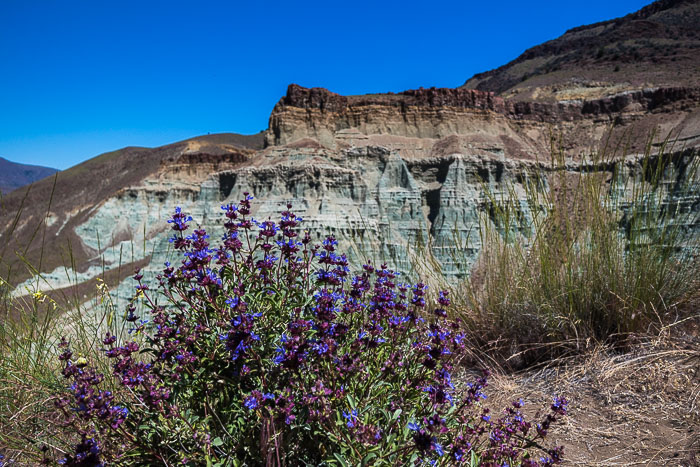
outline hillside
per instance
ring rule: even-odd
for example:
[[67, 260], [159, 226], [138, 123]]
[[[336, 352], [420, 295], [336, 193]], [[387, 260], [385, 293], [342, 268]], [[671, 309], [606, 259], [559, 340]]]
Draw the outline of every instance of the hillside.
[[660, 0], [640, 10], [624, 17], [571, 29], [560, 37], [528, 49], [514, 60], [494, 70], [478, 74], [467, 80], [462, 87], [494, 92], [499, 95], [522, 100], [552, 101], [557, 100], [598, 98], [628, 90], [650, 87], [697, 87], [700, 83], [700, 2], [693, 0]]
[[[124, 196], [128, 188], [142, 186], [144, 181], [150, 178], [147, 189], [163, 200], [171, 190], [176, 195], [183, 195], [211, 172], [235, 166], [262, 147], [262, 134], [246, 135], [226, 133], [202, 136], [155, 148], [129, 147], [100, 155], [59, 173], [58, 177], [41, 180], [25, 190], [16, 190], [4, 198], [0, 207], [0, 238], [3, 244], [0, 248], [0, 260], [3, 264], [2, 274], [20, 281], [28, 274], [17, 254], [44, 271], [50, 271], [70, 263], [76, 264], [79, 271], [88, 268], [93, 252], [73, 230], [91, 216], [96, 208], [111, 198]], [[121, 232], [121, 236], [131, 237], [134, 232]], [[108, 245], [114, 238], [104, 237]]]
[[0, 193], [7, 194], [12, 191], [23, 186], [33, 183], [57, 172], [57, 170], [52, 168], [40, 166], [22, 164], [13, 162], [0, 157]]
[[[410, 267], [410, 244], [428, 239], [432, 253], [450, 275], [463, 276], [479, 255], [481, 244], [474, 238], [465, 264], [455, 263], [451, 247], [455, 234], [466, 238], [479, 228], [479, 217], [489, 213], [489, 201], [483, 182], [499, 193], [511, 185], [525, 206], [525, 185], [533, 173], [549, 178], [553, 143], [565, 157], [570, 178], [580, 173], [576, 165], [611, 142], [618, 158], [627, 157], [629, 176], [640, 176], [637, 154], [643, 152], [653, 133], [652, 153], [668, 135], [676, 142], [674, 150], [685, 157], [700, 146], [700, 87], [688, 70], [699, 65], [693, 23], [699, 2], [660, 1], [626, 17], [571, 30], [561, 38], [531, 49], [514, 63], [467, 82], [480, 89], [416, 89], [396, 93], [344, 96], [322, 88], [306, 88], [292, 84], [273, 108], [266, 132], [250, 136], [227, 134], [203, 136], [157, 148], [127, 148], [99, 156], [61, 173], [53, 187], [53, 180], [40, 181], [29, 190], [17, 190], [5, 199], [0, 214], [0, 272], [15, 286], [31, 275], [22, 261], [27, 260], [46, 274], [45, 288], [61, 288], [71, 282], [92, 280], [104, 270], [148, 264], [152, 271], [165, 261], [169, 250], [164, 221], [175, 205], [187, 210], [205, 227], [216, 230], [220, 224], [215, 206], [239, 200], [245, 191], [254, 195], [253, 214], [258, 218], [274, 217], [288, 201], [297, 206], [309, 228], [334, 232], [343, 243], [361, 242], [361, 247], [376, 252], [399, 269]], [[617, 39], [649, 25], [683, 46], [679, 59], [665, 61], [643, 48], [623, 61], [604, 51], [600, 58], [608, 63], [597, 68], [584, 56], [593, 44], [621, 44]], [[545, 73], [509, 84], [507, 77], [544, 57], [560, 60], [567, 72]], [[572, 75], [597, 69], [600, 86], [572, 81]], [[655, 74], [639, 75], [633, 70], [649, 69], [648, 60], [656, 60]], [[67, 263], [76, 275], [71, 276], [62, 269]], [[689, 203], [700, 211], [697, 197]], [[619, 73], [609, 65], [621, 62]], [[666, 176], [676, 177], [671, 167]]]

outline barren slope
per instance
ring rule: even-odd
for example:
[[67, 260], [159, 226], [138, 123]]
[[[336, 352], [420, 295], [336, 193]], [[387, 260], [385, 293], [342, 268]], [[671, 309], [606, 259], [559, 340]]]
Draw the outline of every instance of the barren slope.
[[566, 99], [597, 98], [627, 90], [649, 87], [697, 87], [700, 82], [700, 3], [696, 0], [659, 0], [639, 11], [620, 18], [571, 29], [560, 37], [527, 50], [516, 59], [494, 70], [478, 74], [468, 80], [462, 87], [488, 91], [522, 100], [552, 101]]
[[[177, 194], [185, 193], [211, 172], [233, 167], [246, 159], [262, 146], [262, 135], [215, 134], [203, 136], [156, 148], [129, 147], [103, 154], [34, 184], [27, 189], [14, 191], [4, 198], [0, 207], [0, 252], [1, 274], [16, 283], [27, 277], [28, 271], [19, 257], [24, 257], [26, 261], [43, 271], [49, 271], [74, 263], [79, 271], [87, 268], [95, 253], [74, 230], [78, 226], [91, 216], [94, 211], [111, 198], [127, 196], [130, 188], [140, 186], [148, 179], [148, 189], [164, 199], [169, 192]], [[134, 237], [135, 231], [128, 229], [113, 236], [106, 235], [102, 240], [105, 245]]]

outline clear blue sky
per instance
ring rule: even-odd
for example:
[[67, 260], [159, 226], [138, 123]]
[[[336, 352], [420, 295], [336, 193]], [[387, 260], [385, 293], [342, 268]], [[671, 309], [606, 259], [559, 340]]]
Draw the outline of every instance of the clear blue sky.
[[307, 86], [321, 86], [346, 95], [403, 90], [422, 86], [456, 87], [477, 72], [489, 70], [512, 60], [529, 47], [561, 35], [568, 28], [625, 15], [648, 4], [651, 0], [525, 1], [465, 1], [387, 2], [358, 0], [351, 2], [318, 1], [288, 2], [77, 0], [0, 0], [0, 156], [18, 162], [67, 168], [95, 155], [129, 145], [156, 146], [210, 132], [255, 133], [266, 128], [270, 110], [292, 82]]

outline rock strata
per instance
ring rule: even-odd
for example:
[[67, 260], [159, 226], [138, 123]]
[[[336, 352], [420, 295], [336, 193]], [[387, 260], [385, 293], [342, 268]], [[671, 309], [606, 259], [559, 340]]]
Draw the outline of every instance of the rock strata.
[[[265, 139], [266, 146], [282, 146], [308, 137], [331, 149], [344, 143], [355, 144], [349, 132], [354, 132], [357, 137], [376, 135], [399, 137], [441, 139], [453, 135], [462, 135], [472, 139], [484, 138], [499, 139], [507, 137], [513, 157], [537, 158], [549, 147], [552, 133], [561, 133], [563, 141], [575, 141], [576, 150], [582, 151], [600, 143], [609, 129], [613, 127], [619, 133], [649, 132], [658, 126], [665, 137], [666, 131], [675, 128], [681, 133], [687, 128], [667, 122], [682, 114], [696, 114], [700, 104], [700, 88], [664, 88], [627, 91], [601, 99], [563, 101], [555, 103], [511, 101], [489, 92], [464, 89], [418, 89], [396, 94], [358, 96], [341, 96], [321, 88], [306, 89], [296, 85], [290, 85], [286, 94], [273, 109]], [[657, 115], [657, 119], [649, 118], [653, 114]]]
[[[208, 230], [214, 242], [223, 230], [218, 205], [238, 202], [246, 191], [253, 194], [252, 213], [256, 219], [274, 218], [290, 202], [319, 241], [325, 234], [334, 234], [354, 261], [373, 260], [412, 274], [425, 273], [420, 268], [436, 267], [449, 277], [465, 277], [481, 252], [480, 226], [494, 222], [495, 199], [518, 206], [519, 233], [527, 238], [535, 206], [530, 206], [525, 192], [529, 181], [537, 179], [547, 188], [555, 172], [565, 171], [570, 179], [590, 168], [590, 155], [608, 141], [641, 135], [617, 155], [622, 171], [612, 161], [595, 168], [609, 180], [615, 175], [643, 182], [643, 166], [634, 154], [644, 147], [651, 128], [679, 139], [676, 161], [665, 166], [664, 177], [670, 202], [681, 175], [700, 147], [700, 94], [696, 88], [659, 88], [623, 92], [603, 99], [562, 101], [557, 103], [512, 101], [488, 92], [463, 89], [421, 89], [386, 95], [342, 96], [320, 88], [307, 89], [292, 84], [272, 112], [263, 148], [243, 137], [214, 135], [153, 149], [134, 148], [101, 157], [66, 172], [56, 185], [66, 194], [53, 204], [47, 217], [31, 213], [1, 218], [6, 231], [16, 221], [16, 238], [30, 237], [38, 221], [44, 227], [53, 253], [70, 239], [72, 251], [77, 254], [76, 271], [63, 269], [58, 258], [44, 261], [47, 278], [42, 287], [63, 287], [76, 277], [86, 282], [105, 270], [119, 270], [127, 251], [128, 263], [147, 262], [146, 274], [155, 274], [172, 256], [165, 219], [178, 204]], [[105, 176], [85, 186], [69, 182], [86, 170]], [[700, 213], [700, 193], [684, 199], [684, 208]], [[128, 296], [131, 285], [127, 279], [114, 292], [120, 299]], [[555, 169], [550, 162], [553, 156], [564, 158]], [[48, 193], [51, 187], [39, 183], [38, 193]], [[700, 232], [700, 223], [692, 222], [686, 228]], [[27, 251], [43, 252], [39, 246]], [[618, 193], [623, 201], [628, 193]]]

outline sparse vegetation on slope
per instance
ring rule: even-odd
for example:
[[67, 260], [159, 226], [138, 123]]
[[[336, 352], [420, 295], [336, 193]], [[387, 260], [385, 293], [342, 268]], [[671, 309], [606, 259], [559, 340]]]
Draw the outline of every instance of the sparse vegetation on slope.
[[467, 80], [463, 87], [488, 91], [522, 100], [555, 100], [560, 92], [577, 90], [588, 98], [600, 97], [629, 89], [640, 89], [646, 86], [699, 86], [696, 69], [700, 54], [700, 36], [697, 25], [700, 20], [700, 9], [697, 2], [692, 0], [659, 0], [627, 16], [571, 29], [562, 36], [531, 48], [512, 61], [496, 69], [478, 74]]

